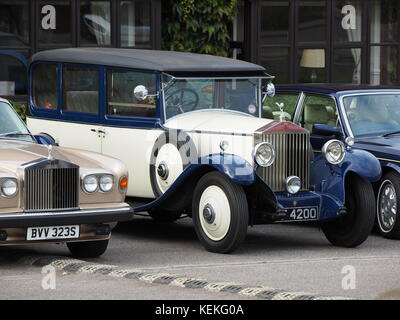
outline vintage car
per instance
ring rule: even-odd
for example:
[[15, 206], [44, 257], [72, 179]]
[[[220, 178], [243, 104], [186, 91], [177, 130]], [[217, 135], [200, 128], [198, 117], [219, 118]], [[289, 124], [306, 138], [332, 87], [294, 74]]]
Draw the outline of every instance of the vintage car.
[[315, 152], [321, 153], [323, 144], [328, 140], [334, 138], [345, 141], [350, 145], [353, 150], [365, 150], [375, 155], [380, 162], [382, 169], [382, 178], [373, 184], [376, 197], [376, 225], [382, 235], [388, 238], [400, 239], [400, 150], [400, 88], [388, 88], [382, 87], [327, 84], [323, 85], [287, 85], [278, 87], [278, 93], [274, 98], [267, 102], [264, 108], [264, 116], [270, 118], [277, 117], [278, 105], [284, 102], [287, 118], [311, 132], [311, 139]]
[[97, 257], [106, 251], [112, 228], [119, 222], [133, 219], [133, 209], [124, 202], [127, 186], [128, 172], [126, 166], [119, 160], [99, 154], [52, 146], [47, 136], [33, 136], [7, 100], [0, 99], [0, 246], [54, 242], [59, 243], [65, 242], [73, 255], [81, 257]]
[[215, 56], [177, 52], [102, 48], [71, 48], [45, 51], [35, 54], [30, 65], [30, 113], [28, 124], [33, 133], [45, 133], [61, 145], [96, 151], [119, 158], [127, 164], [131, 178], [127, 194], [135, 204], [135, 212], [147, 211], [155, 219], [161, 221], [174, 221], [182, 215], [191, 216], [199, 239], [206, 249], [213, 252], [226, 253], [234, 250], [243, 242], [249, 225], [264, 223], [299, 221], [323, 221], [323, 231], [334, 245], [352, 247], [364, 242], [373, 226], [373, 190], [370, 182], [379, 179], [381, 172], [379, 163], [372, 154], [362, 151], [348, 151], [342, 141], [330, 140], [325, 147], [324, 160], [319, 162], [320, 171], [310, 170], [311, 156], [309, 134], [306, 130], [289, 122], [262, 119], [262, 100], [268, 95], [273, 96], [274, 90], [271, 77], [263, 67], [246, 62]]

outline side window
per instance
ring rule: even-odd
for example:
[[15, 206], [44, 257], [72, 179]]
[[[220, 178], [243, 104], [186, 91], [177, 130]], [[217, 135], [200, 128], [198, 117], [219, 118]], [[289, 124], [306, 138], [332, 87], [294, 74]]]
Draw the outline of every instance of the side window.
[[98, 114], [99, 104], [99, 73], [97, 69], [93, 68], [70, 66], [64, 67], [63, 98], [63, 106], [64, 110], [69, 111], [92, 114]]
[[40, 64], [33, 68], [33, 97], [34, 105], [38, 108], [56, 110], [58, 105], [57, 66], [54, 64]]
[[338, 114], [335, 102], [333, 98], [325, 96], [313, 95], [309, 95], [304, 100], [302, 113], [300, 121], [301, 121], [301, 126], [311, 132], [312, 128], [314, 124], [321, 124], [328, 125], [334, 127], [338, 126]]
[[135, 98], [134, 93], [135, 86], [142, 85], [147, 88], [149, 95], [156, 94], [156, 75], [151, 73], [136, 72], [119, 70], [109, 70], [107, 73], [107, 88], [108, 92], [107, 101], [107, 114], [110, 115], [147, 118], [156, 118], [156, 97], [149, 97], [144, 100], [139, 100]]
[[299, 93], [279, 93], [272, 98], [268, 97], [265, 99], [263, 107], [263, 117], [268, 119], [272, 119], [279, 120], [280, 116], [280, 109], [277, 105], [283, 103], [284, 105], [284, 109], [286, 120], [292, 121], [294, 117], [297, 102], [299, 97]]

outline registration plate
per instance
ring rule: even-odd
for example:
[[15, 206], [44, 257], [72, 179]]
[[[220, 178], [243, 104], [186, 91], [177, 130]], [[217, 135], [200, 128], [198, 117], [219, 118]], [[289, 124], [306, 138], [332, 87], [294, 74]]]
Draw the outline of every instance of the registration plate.
[[290, 208], [288, 209], [287, 220], [292, 221], [303, 221], [318, 220], [318, 207], [305, 207], [301, 208]]
[[69, 239], [78, 238], [80, 229], [79, 225], [71, 225], [69, 226], [60, 226], [38, 227], [31, 227], [27, 228], [27, 239], [32, 241], [37, 240], [48, 240]]

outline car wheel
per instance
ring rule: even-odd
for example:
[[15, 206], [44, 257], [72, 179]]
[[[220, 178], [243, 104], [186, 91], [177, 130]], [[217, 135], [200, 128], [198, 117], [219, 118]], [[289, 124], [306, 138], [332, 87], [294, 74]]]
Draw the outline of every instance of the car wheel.
[[192, 207], [192, 216], [197, 236], [207, 251], [218, 253], [230, 253], [239, 247], [244, 240], [246, 235], [249, 221], [249, 216], [247, 200], [242, 186], [234, 183], [222, 174], [218, 172], [210, 172], [203, 176], [199, 181], [194, 191]]
[[367, 181], [357, 176], [354, 176], [346, 180], [346, 202], [347, 214], [334, 220], [335, 221], [325, 222], [322, 226], [322, 230], [329, 241], [335, 246], [348, 247], [356, 247], [365, 241], [369, 235], [373, 227], [375, 218], [375, 197], [372, 185]]
[[398, 211], [400, 198], [400, 175], [394, 172], [390, 172], [385, 175], [382, 180], [379, 190], [377, 198], [377, 226], [380, 234], [387, 238], [392, 239], [400, 239], [400, 219], [398, 219]]
[[107, 240], [92, 241], [82, 242], [73, 242], [67, 243], [67, 246], [73, 256], [79, 257], [82, 258], [95, 258], [101, 256], [106, 250], [109, 242], [108, 238]]
[[181, 212], [177, 212], [164, 210], [159, 209], [157, 210], [153, 209], [155, 210], [149, 210], [148, 212], [152, 219], [156, 221], [156, 222], [167, 223], [171, 223], [179, 219], [181, 215]]

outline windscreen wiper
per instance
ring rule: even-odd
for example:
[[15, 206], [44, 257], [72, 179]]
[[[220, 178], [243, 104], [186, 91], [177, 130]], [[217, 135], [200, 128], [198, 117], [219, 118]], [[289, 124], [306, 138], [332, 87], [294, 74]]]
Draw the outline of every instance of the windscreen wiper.
[[382, 134], [382, 137], [386, 137], [397, 134], [400, 134], [400, 130], [399, 130], [392, 132], [384, 134], [383, 136]]
[[24, 132], [19, 131], [16, 131], [12, 132], [4, 133], [0, 134], [0, 138], [3, 138], [15, 136], [31, 136], [32, 138], [32, 134]]

